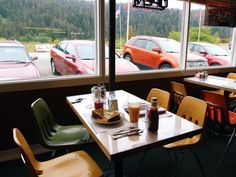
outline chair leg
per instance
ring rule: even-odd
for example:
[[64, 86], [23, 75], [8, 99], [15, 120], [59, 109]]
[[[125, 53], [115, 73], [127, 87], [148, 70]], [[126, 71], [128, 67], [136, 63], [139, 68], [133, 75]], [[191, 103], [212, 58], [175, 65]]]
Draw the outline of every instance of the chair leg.
[[185, 154], [184, 150], [181, 150], [180, 158], [176, 167], [174, 170], [173, 175], [172, 173], [172, 177], [174, 177], [178, 174], [177, 173], [179, 170], [182, 164], [184, 157], [184, 152]]
[[176, 113], [178, 107], [179, 106], [175, 104], [173, 109], [172, 112], [175, 113]]
[[199, 158], [196, 152], [192, 150], [191, 151], [193, 154], [200, 169], [203, 176], [204, 177], [206, 177], [206, 175], [201, 163]]
[[225, 148], [223, 153], [219, 162], [220, 165], [223, 163], [225, 156], [228, 151], [230, 145], [234, 136], [235, 136], [236, 131], [236, 127], [235, 129], [234, 127], [233, 132]]

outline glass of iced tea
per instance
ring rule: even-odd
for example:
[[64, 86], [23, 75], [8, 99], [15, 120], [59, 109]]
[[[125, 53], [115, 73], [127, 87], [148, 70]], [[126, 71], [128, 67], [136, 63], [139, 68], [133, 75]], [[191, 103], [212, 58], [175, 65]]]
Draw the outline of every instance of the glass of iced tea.
[[136, 102], [132, 103], [128, 103], [128, 109], [130, 120], [130, 127], [138, 127], [139, 114], [140, 110], [140, 103], [135, 103]]

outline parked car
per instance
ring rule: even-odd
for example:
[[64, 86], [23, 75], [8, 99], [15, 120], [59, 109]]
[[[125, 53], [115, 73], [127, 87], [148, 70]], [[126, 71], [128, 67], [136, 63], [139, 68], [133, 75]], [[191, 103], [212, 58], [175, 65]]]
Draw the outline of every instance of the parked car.
[[189, 50], [198, 54], [204, 57], [208, 60], [208, 64], [211, 66], [225, 65], [229, 65], [230, 63], [230, 57], [229, 52], [225, 50], [219, 46], [218, 46], [214, 44], [202, 42], [190, 42], [189, 45]]
[[[122, 55], [124, 58], [135, 63], [143, 65], [151, 68], [164, 69], [178, 68], [179, 67], [180, 49], [180, 43], [177, 41], [171, 39], [158, 37], [148, 36], [135, 36], [128, 41], [126, 42]], [[198, 55], [197, 55], [190, 52], [188, 53], [187, 64], [186, 62], [187, 67], [203, 67], [208, 66], [207, 60], [204, 58]]]
[[[69, 75], [76, 74], [94, 74], [94, 72], [96, 68], [95, 54], [95, 50], [96, 46], [94, 41], [84, 40], [64, 40], [51, 49], [51, 70], [53, 74]], [[137, 66], [130, 62], [116, 55], [116, 61], [115, 59], [116, 67], [116, 73], [123, 73], [137, 71], [139, 70]], [[106, 65], [106, 73], [108, 73], [109, 68], [108, 52], [108, 48], [106, 47], [105, 57], [106, 57], [105, 63]]]
[[44, 44], [36, 44], [35, 47], [35, 52], [50, 52], [50, 50], [53, 45], [52, 44], [48, 44], [46, 43]]
[[24, 79], [28, 79], [39, 78], [40, 74], [37, 68], [32, 61], [36, 60], [38, 58], [36, 57], [30, 57], [28, 52], [26, 48], [19, 42], [14, 40], [0, 40], [0, 80]]

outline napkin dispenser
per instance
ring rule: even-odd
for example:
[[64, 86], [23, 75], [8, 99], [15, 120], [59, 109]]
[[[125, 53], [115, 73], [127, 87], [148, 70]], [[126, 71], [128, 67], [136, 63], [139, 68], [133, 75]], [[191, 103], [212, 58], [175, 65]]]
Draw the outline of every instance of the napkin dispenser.
[[108, 99], [108, 110], [111, 111], [118, 111], [118, 102], [116, 98], [114, 97], [112, 97]]

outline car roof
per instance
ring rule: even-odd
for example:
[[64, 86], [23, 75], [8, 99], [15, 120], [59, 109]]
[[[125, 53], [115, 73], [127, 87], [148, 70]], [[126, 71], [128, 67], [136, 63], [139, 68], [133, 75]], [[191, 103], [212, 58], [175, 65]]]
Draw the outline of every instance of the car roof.
[[162, 37], [150, 36], [143, 35], [139, 35], [132, 38], [146, 39], [159, 40], [157, 41], [164, 40], [174, 40], [172, 39]]
[[19, 41], [15, 40], [0, 40], [0, 46], [4, 46], [2, 47], [6, 46], [7, 48], [7, 46], [14, 47], [24, 47]]
[[61, 42], [73, 43], [71, 44], [81, 45], [88, 44], [86, 45], [90, 44], [93, 45], [91, 44], [95, 44], [95, 41], [89, 40], [64, 40]]
[[203, 46], [214, 45], [216, 44], [213, 44], [205, 42], [188, 42], [191, 44], [198, 44]]

